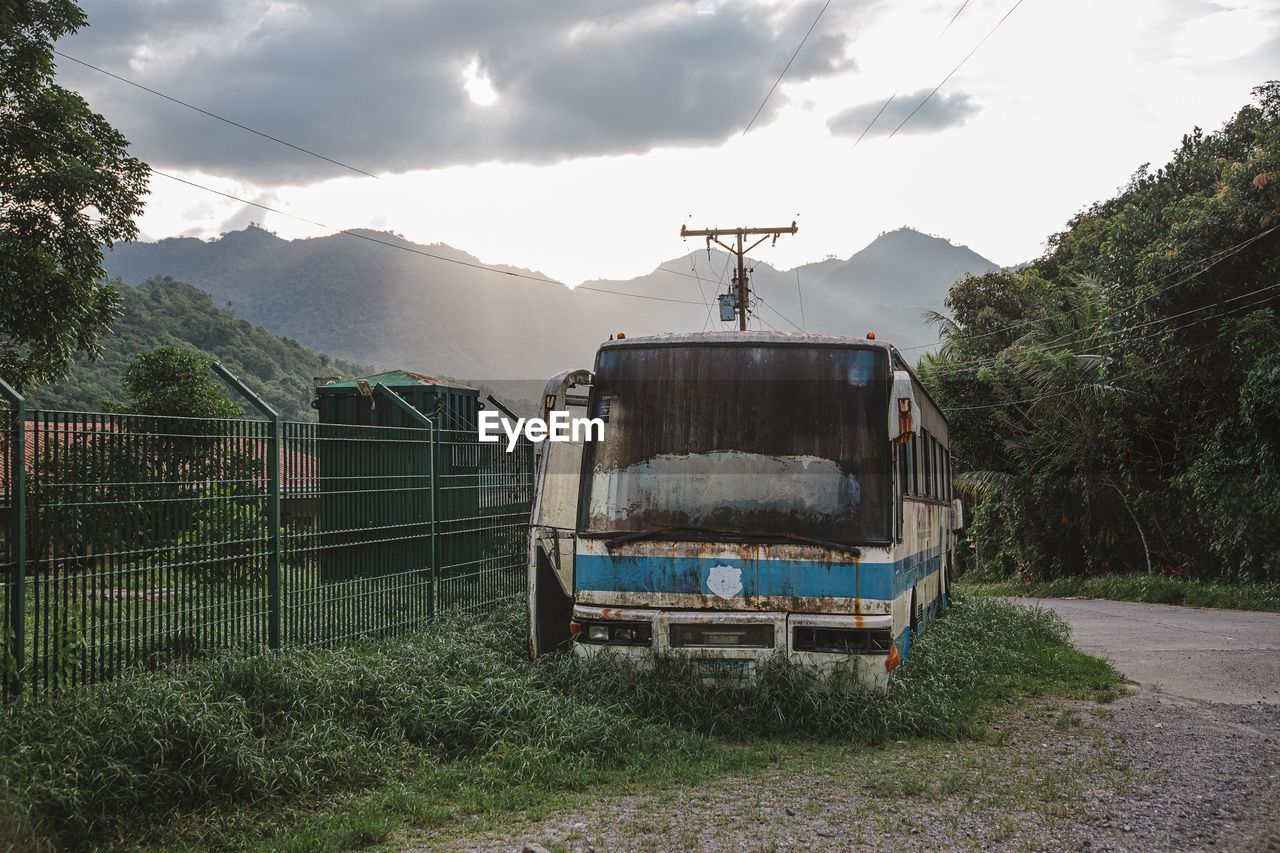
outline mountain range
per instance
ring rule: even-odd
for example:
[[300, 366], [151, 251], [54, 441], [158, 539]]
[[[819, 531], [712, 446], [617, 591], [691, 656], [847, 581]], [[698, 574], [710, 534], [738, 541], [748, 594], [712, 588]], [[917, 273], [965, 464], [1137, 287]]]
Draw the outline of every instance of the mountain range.
[[[253, 225], [212, 240], [181, 238], [119, 244], [104, 256], [108, 274], [134, 286], [156, 276], [169, 276], [196, 286], [243, 319], [335, 357], [383, 368], [395, 367], [486, 382], [542, 379], [568, 367], [590, 367], [597, 344], [620, 330], [630, 336], [721, 327], [714, 297], [727, 289], [732, 273], [730, 255], [700, 248], [634, 279], [587, 281], [583, 290], [465, 266], [479, 260], [444, 244], [419, 245], [387, 232], [360, 231], [368, 240], [342, 234], [289, 241]], [[753, 325], [857, 336], [869, 330], [903, 347], [921, 347], [936, 339], [922, 317], [929, 310], [941, 311], [950, 284], [967, 274], [982, 274], [997, 265], [968, 248], [906, 228], [885, 233], [847, 259], [831, 258], [782, 271], [758, 259], [750, 262], [753, 295], [759, 298]], [[423, 252], [458, 260], [460, 265], [422, 256]], [[497, 268], [536, 277], [538, 273], [514, 267]]]

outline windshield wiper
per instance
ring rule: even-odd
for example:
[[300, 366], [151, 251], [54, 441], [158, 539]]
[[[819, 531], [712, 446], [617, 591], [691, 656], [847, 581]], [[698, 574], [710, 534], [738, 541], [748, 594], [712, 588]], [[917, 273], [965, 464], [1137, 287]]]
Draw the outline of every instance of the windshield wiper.
[[848, 553], [854, 556], [860, 556], [861, 552], [860, 547], [805, 536], [797, 534], [791, 533], [785, 534], [785, 538], [795, 541], [827, 548]]
[[[685, 532], [710, 534], [768, 542], [775, 536], [768, 534], [755, 534], [738, 531], [695, 525], [670, 525], [621, 534], [605, 541], [606, 548], [611, 550], [622, 544], [660, 536], [664, 534]], [[848, 553], [854, 556], [860, 556], [861, 551], [859, 547], [804, 536], [797, 534], [780, 534], [786, 539]]]
[[621, 534], [606, 540], [605, 545], [610, 550], [623, 543], [650, 538], [668, 533], [679, 532], [707, 533], [721, 535], [741, 536], [746, 535], [738, 532], [696, 525], [673, 525], [669, 526], [662, 526], [649, 529]]

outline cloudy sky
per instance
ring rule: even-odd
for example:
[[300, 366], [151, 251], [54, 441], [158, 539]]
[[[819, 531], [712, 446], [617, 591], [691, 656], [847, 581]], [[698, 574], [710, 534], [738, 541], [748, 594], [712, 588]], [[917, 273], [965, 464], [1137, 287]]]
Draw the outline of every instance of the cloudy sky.
[[[822, 0], [519, 0], [292, 2], [285, 0], [90, 0], [88, 28], [57, 46], [73, 57], [378, 176], [373, 179], [228, 126], [61, 58], [59, 76], [129, 136], [137, 156], [175, 175], [336, 227], [384, 228], [423, 243], [446, 242], [488, 261], [524, 265], [565, 281], [632, 277], [698, 246], [680, 240], [679, 227], [800, 224], [800, 232], [759, 255], [780, 268], [853, 252], [887, 229], [906, 224], [969, 246], [1000, 264], [1030, 260], [1074, 211], [1115, 191], [1141, 163], [1160, 164], [1192, 126], [1216, 128], [1249, 98], [1250, 87], [1280, 76], [1280, 3], [1275, 0], [1026, 0], [895, 136], [890, 133], [1009, 10], [1015, 0], [832, 0], [749, 133], [743, 131], [822, 7]], [[286, 237], [316, 236], [326, 231], [155, 176], [142, 229], [148, 239], [179, 235], [210, 237], [254, 221]]]

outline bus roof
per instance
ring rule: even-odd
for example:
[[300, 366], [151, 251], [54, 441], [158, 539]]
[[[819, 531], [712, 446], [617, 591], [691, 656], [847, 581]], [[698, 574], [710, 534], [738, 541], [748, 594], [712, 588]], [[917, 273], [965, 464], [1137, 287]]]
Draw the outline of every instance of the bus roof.
[[891, 345], [881, 340], [811, 333], [761, 330], [731, 331], [716, 330], [707, 332], [671, 333], [606, 341], [600, 345], [600, 349], [655, 346], [690, 345], [741, 344], [745, 345], [764, 344], [823, 346], [872, 347], [889, 349]]
[[[785, 345], [808, 346], [861, 347], [881, 348], [891, 352], [897, 352], [890, 342], [875, 339], [802, 332], [792, 332], [765, 330], [716, 330], [705, 332], [673, 333], [608, 340], [600, 345], [599, 351], [632, 347], [642, 348], [660, 346], [705, 345]], [[945, 415], [919, 379], [913, 367], [902, 358], [902, 364], [908, 370], [915, 384], [945, 424], [949, 425]]]

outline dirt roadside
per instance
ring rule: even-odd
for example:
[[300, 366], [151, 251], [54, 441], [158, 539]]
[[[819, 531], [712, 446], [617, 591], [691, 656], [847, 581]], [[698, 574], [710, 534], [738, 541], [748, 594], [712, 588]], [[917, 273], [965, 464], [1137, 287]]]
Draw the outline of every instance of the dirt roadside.
[[[1044, 701], [1010, 708], [991, 725], [989, 739], [962, 743], [902, 742], [874, 751], [828, 744], [800, 747], [779, 762], [747, 775], [645, 795], [584, 797], [580, 808], [546, 820], [525, 823], [518, 818], [477, 836], [459, 839], [427, 834], [402, 849], [517, 850], [534, 843], [555, 850], [793, 849], [797, 848], [879, 850], [913, 847], [993, 849], [1198, 850], [1207, 849], [1280, 851], [1280, 709], [1269, 655], [1258, 656], [1280, 639], [1280, 614], [1243, 615], [1230, 611], [1183, 613], [1181, 609], [1109, 602], [1043, 602], [1071, 621], [1079, 646], [1110, 658], [1138, 684], [1132, 694], [1111, 703]], [[1220, 689], [1224, 670], [1231, 673], [1228, 689]], [[1219, 695], [1231, 701], [1205, 701], [1205, 695]]]

